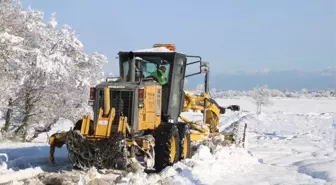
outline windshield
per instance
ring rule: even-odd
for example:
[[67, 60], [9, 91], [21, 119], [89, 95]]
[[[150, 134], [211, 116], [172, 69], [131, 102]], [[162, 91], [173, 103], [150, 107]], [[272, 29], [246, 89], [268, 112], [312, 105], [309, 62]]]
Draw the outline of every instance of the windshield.
[[[159, 58], [149, 58], [144, 57], [140, 58], [141, 57], [136, 57], [136, 61], [135, 68], [136, 72], [138, 72], [142, 70], [141, 76], [142, 74], [142, 78], [144, 78], [152, 76], [157, 77], [157, 75], [163, 75], [165, 83], [167, 83], [169, 79], [168, 78], [170, 69], [170, 65], [169, 63], [165, 61], [161, 61], [161, 59]], [[129, 72], [129, 60], [124, 60], [122, 63], [122, 68], [124, 76], [125, 78]], [[157, 72], [159, 69], [159, 73]]]

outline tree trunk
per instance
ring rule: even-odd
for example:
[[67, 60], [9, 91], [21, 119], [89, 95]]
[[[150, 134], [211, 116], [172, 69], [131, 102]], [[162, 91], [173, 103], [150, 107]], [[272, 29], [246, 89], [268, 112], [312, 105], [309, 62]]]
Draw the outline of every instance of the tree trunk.
[[24, 141], [25, 140], [27, 133], [26, 126], [27, 128], [29, 117], [30, 117], [29, 114], [31, 113], [31, 109], [32, 107], [31, 102], [29, 96], [30, 94], [27, 92], [25, 96], [25, 106], [24, 117], [23, 117], [21, 125], [14, 131], [15, 136], [16, 135], [20, 133], [22, 133], [21, 137]]
[[10, 98], [9, 100], [8, 107], [5, 120], [5, 124], [2, 130], [2, 131], [6, 132], [8, 131], [11, 124], [10, 118], [11, 120], [12, 105], [12, 99]]
[[22, 122], [22, 124], [15, 130], [14, 134], [16, 135], [20, 133], [22, 133], [21, 137], [22, 137], [23, 140], [25, 140], [27, 133], [26, 126], [27, 128], [28, 119], [28, 115], [26, 114], [23, 119]]
[[257, 114], [260, 115], [261, 111], [261, 104], [259, 103], [257, 103]]

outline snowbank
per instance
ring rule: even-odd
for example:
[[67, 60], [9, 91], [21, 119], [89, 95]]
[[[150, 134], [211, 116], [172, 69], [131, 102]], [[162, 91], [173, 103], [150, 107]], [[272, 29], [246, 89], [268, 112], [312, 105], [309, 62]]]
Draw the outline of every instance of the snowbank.
[[161, 182], [165, 182], [171, 184], [213, 184], [222, 180], [224, 176], [229, 176], [233, 175], [237, 173], [245, 173], [253, 170], [253, 164], [259, 164], [259, 162], [244, 149], [233, 148], [229, 148], [218, 146], [212, 153], [209, 147], [201, 145], [192, 157], [192, 158], [179, 162], [172, 167], [168, 167], [158, 174], [150, 175], [142, 173], [136, 174], [130, 173], [119, 182], [119, 184], [153, 184]]

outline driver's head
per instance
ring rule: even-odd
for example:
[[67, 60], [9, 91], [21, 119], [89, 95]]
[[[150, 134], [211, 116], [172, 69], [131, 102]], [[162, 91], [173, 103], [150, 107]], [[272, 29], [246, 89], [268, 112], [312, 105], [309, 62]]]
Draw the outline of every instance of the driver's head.
[[160, 66], [159, 70], [160, 69], [164, 74], [166, 71], [166, 67], [164, 66]]

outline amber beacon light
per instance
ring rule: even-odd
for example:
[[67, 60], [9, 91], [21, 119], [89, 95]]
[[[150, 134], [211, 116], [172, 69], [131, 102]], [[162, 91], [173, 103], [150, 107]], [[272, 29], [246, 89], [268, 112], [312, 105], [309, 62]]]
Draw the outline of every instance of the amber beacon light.
[[170, 50], [171, 51], [175, 51], [176, 50], [176, 46], [173, 44], [155, 44], [154, 43], [153, 48], [164, 47]]

